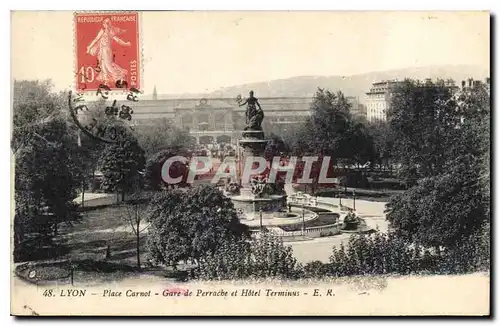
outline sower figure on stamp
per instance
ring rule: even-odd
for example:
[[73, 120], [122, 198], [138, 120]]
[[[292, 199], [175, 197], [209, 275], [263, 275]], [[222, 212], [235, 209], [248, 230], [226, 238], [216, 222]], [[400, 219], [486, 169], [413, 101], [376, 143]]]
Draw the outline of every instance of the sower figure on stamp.
[[261, 125], [264, 117], [264, 113], [259, 103], [257, 98], [254, 97], [254, 92], [250, 90], [249, 96], [244, 102], [239, 104], [240, 107], [247, 104], [246, 117], [246, 126], [244, 130], [262, 131], [262, 127]]
[[94, 39], [87, 48], [87, 53], [98, 58], [99, 73], [96, 79], [109, 87], [113, 82], [125, 80], [128, 73], [128, 71], [115, 63], [112, 51], [112, 40], [123, 46], [130, 46], [131, 42], [124, 41], [117, 36], [126, 31], [112, 25], [110, 19], [108, 18], [103, 20], [103, 25]]

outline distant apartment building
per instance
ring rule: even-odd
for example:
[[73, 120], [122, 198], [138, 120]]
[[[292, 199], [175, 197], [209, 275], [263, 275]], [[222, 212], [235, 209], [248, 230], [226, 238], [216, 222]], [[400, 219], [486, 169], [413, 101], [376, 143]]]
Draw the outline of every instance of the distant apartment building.
[[464, 91], [471, 90], [482, 86], [486, 86], [488, 90], [490, 87], [490, 77], [486, 78], [484, 82], [480, 80], [475, 80], [472, 78], [470, 78], [461, 82], [461, 90]]
[[[390, 108], [391, 98], [393, 91], [401, 82], [396, 80], [389, 80], [387, 81], [381, 81], [373, 83], [370, 91], [366, 93], [366, 116], [368, 121], [377, 121], [375, 120], [383, 121], [387, 120], [387, 115]], [[450, 79], [437, 81], [437, 83], [442, 83], [442, 85], [448, 88], [453, 92], [461, 90], [471, 89], [483, 85], [487, 85], [489, 88], [490, 79], [486, 78], [485, 82], [471, 78], [466, 81], [461, 81], [461, 87], [456, 85], [454, 80]], [[419, 82], [422, 86], [432, 81], [429, 77], [423, 81]]]
[[387, 117], [387, 113], [389, 108], [390, 102], [390, 98], [392, 91], [400, 82], [396, 80], [390, 80], [386, 81], [381, 81], [373, 83], [370, 91], [366, 93], [366, 117], [368, 121], [372, 122], [378, 120], [386, 121]]

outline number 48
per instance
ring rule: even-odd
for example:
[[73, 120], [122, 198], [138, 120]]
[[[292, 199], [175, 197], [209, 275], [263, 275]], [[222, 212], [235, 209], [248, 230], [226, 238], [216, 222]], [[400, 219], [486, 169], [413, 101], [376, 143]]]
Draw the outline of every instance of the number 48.
[[82, 66], [79, 71], [80, 78], [81, 76], [80, 82], [83, 83], [89, 82], [90, 83], [94, 81], [95, 77], [95, 72], [93, 67], [89, 66], [85, 67], [86, 66]]

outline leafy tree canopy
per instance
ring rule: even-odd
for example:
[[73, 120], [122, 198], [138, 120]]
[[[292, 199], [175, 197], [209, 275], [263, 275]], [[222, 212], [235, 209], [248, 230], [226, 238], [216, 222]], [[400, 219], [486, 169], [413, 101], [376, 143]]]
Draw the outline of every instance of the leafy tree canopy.
[[213, 253], [224, 243], [228, 241], [236, 241], [247, 235], [247, 227], [240, 223], [232, 202], [215, 187], [205, 185], [187, 189], [170, 189], [157, 194], [152, 198], [148, 217], [150, 224], [148, 239], [148, 249], [150, 258], [154, 263], [172, 265], [176, 266], [181, 261], [195, 261], [208, 254]]
[[[145, 167], [145, 162], [144, 151], [140, 146], [136, 138], [124, 128], [124, 136], [118, 143], [108, 144], [103, 151], [99, 161], [100, 169], [104, 176], [104, 181], [102, 187], [107, 191], [112, 191], [121, 190], [123, 201], [125, 198], [125, 194], [132, 192], [140, 185], [141, 176]], [[118, 134], [122, 134], [119, 130]], [[120, 128], [120, 126], [115, 127]]]

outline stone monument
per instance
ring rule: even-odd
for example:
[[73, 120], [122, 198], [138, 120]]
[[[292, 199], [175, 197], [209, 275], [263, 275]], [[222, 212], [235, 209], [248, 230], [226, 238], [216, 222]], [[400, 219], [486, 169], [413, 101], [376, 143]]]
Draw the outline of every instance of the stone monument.
[[[275, 190], [279, 187], [272, 187], [262, 174], [257, 176], [253, 176], [248, 180], [242, 180], [241, 187], [239, 190], [239, 194], [231, 197], [235, 207], [241, 214], [240, 218], [252, 220], [256, 218], [267, 219], [279, 216], [286, 203], [286, 196], [281, 192]], [[248, 157], [264, 157], [265, 148], [268, 142], [265, 138], [262, 128], [262, 122], [264, 118], [264, 113], [258, 101], [254, 96], [254, 92], [250, 91], [249, 96], [244, 102], [239, 95], [236, 100], [240, 106], [247, 105], [246, 114], [246, 126], [243, 131], [239, 144], [243, 151], [240, 161], [244, 164]]]

